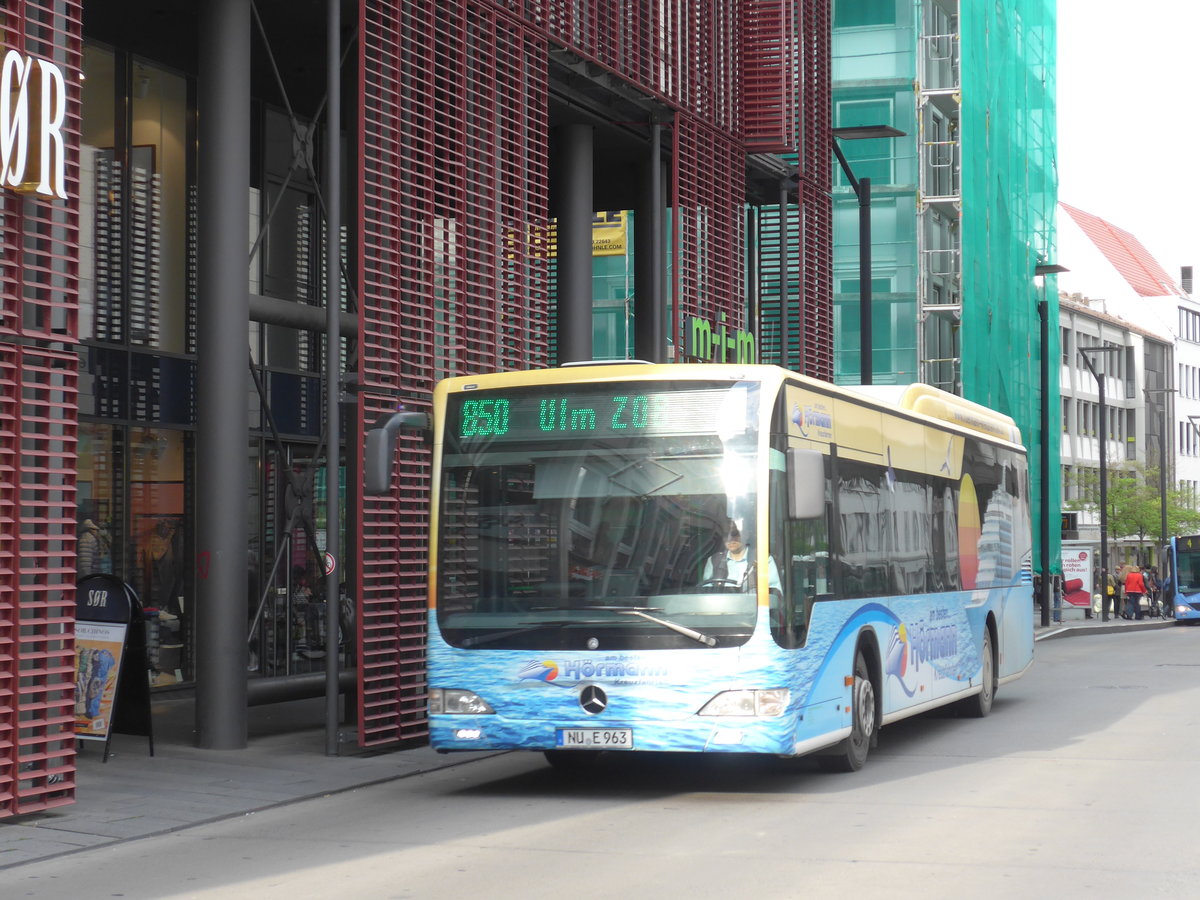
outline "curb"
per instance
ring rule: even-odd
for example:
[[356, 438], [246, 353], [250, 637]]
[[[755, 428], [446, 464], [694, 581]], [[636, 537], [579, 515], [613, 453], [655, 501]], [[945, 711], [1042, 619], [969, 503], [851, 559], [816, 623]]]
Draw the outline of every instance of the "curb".
[[1055, 639], [1092, 634], [1108, 634], [1125, 631], [1153, 630], [1172, 627], [1176, 624], [1174, 620], [1152, 620], [1140, 622], [1107, 623], [1077, 626], [1065, 625], [1057, 627], [1052, 627], [1040, 633], [1035, 633], [1035, 641]]

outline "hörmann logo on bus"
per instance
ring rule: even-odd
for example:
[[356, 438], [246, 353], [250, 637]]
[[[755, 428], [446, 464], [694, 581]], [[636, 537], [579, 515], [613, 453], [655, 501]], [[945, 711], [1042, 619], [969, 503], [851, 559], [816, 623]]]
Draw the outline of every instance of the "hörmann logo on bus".
[[562, 662], [542, 659], [528, 661], [517, 673], [518, 680], [538, 681], [560, 687], [575, 687], [584, 680], [601, 679], [615, 683], [638, 683], [663, 679], [669, 674], [666, 666], [650, 664], [634, 659], [604, 658], [600, 659], [571, 659]]
[[804, 391], [789, 389], [787, 396], [789, 407], [789, 419], [798, 431], [800, 436], [806, 439], [828, 442], [833, 440], [833, 417], [830, 403], [824, 398]]
[[9, 49], [0, 65], [0, 179], [4, 187], [23, 193], [33, 193], [52, 198], [66, 199], [65, 180], [65, 143], [63, 133], [67, 104], [65, 81], [61, 67], [51, 62]]

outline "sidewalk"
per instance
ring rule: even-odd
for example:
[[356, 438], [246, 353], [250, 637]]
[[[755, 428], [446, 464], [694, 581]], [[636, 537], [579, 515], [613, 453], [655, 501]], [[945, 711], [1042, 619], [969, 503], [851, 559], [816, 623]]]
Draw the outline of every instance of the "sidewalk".
[[[81, 741], [77, 763], [75, 804], [0, 822], [0, 884], [4, 869], [84, 849], [164, 833], [322, 795], [367, 786], [470, 761], [490, 754], [438, 754], [427, 747], [386, 752], [365, 752], [343, 745], [341, 756], [326, 756], [324, 728], [312, 726], [324, 720], [324, 698], [249, 708], [249, 743], [247, 749], [224, 752], [194, 748], [192, 699], [154, 699], [155, 756], [149, 756], [147, 738], [116, 734], [112, 739], [108, 763], [102, 761], [103, 747]], [[1116, 617], [1106, 623], [1097, 618], [1035, 628], [1035, 640], [1171, 627], [1171, 620], [1127, 621]]]
[[146, 737], [118, 734], [112, 737], [108, 762], [103, 762], [103, 746], [98, 742], [78, 742], [75, 804], [0, 821], [0, 885], [4, 869], [88, 848], [182, 829], [208, 822], [468, 762], [489, 754], [439, 754], [427, 747], [371, 753], [343, 743], [338, 757], [325, 755], [326, 738], [323, 723], [324, 698], [250, 707], [248, 711], [249, 742], [246, 750], [207, 750], [194, 747], [194, 703], [190, 697], [181, 699], [153, 699], [152, 708], [156, 755], [150, 757]]

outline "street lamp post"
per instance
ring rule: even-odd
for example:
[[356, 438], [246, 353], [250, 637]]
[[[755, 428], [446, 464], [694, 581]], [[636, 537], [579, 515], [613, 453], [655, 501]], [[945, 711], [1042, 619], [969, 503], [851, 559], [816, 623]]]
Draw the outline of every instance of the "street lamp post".
[[1045, 294], [1045, 276], [1070, 271], [1065, 267], [1057, 264], [1043, 263], [1035, 266], [1034, 275], [1042, 281], [1042, 298], [1038, 301], [1040, 354], [1040, 446], [1039, 463], [1041, 472], [1039, 496], [1041, 512], [1039, 533], [1042, 574], [1040, 589], [1041, 623], [1044, 628], [1050, 626], [1050, 604], [1053, 589], [1051, 584], [1050, 489], [1050, 370], [1049, 347], [1049, 306]]
[[860, 363], [860, 382], [865, 385], [873, 384], [872, 350], [873, 344], [871, 306], [872, 308], [871, 183], [869, 177], [856, 178], [839, 145], [839, 140], [852, 140], [903, 137], [906, 133], [890, 126], [881, 125], [839, 127], [832, 129], [834, 140], [832, 144], [835, 155], [858, 200], [859, 223]]
[[1081, 357], [1098, 385], [1099, 411], [1098, 433], [1099, 443], [1100, 489], [1100, 543], [1101, 569], [1105, 579], [1101, 589], [1102, 599], [1102, 621], [1108, 622], [1111, 602], [1107, 592], [1107, 579], [1111, 574], [1108, 570], [1107, 523], [1107, 462], [1106, 447], [1107, 441], [1105, 381], [1102, 375], [1097, 372], [1088, 354], [1114, 352], [1123, 349], [1116, 346], [1091, 346], [1078, 348]]
[[1158, 395], [1162, 397], [1162, 421], [1159, 438], [1159, 480], [1161, 521], [1160, 522], [1160, 538], [1159, 553], [1163, 552], [1167, 546], [1168, 538], [1167, 505], [1167, 470], [1168, 464], [1166, 438], [1169, 428], [1167, 395], [1177, 391], [1172, 388], [1159, 388], [1157, 389], [1145, 389], [1145, 393], [1148, 399], [1153, 395]]

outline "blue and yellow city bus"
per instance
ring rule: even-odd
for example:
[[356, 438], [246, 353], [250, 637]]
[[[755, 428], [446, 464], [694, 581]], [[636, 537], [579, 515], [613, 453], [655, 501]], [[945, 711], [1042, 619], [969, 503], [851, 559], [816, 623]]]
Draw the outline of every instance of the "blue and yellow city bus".
[[[1024, 674], [1033, 657], [1028, 473], [1018, 431], [1010, 418], [930, 387], [844, 389], [769, 366], [618, 364], [449, 378], [436, 388], [433, 407], [433, 485], [429, 574], [428, 677], [431, 743], [441, 751], [512, 749], [542, 750], [554, 764], [575, 765], [611, 750], [818, 754], [831, 769], [860, 769], [882, 725], [950, 703], [977, 717], [989, 713], [997, 687]], [[368, 439], [368, 492], [384, 490], [392, 467], [383, 430]]]
[[1176, 623], [1200, 621], [1200, 535], [1171, 537], [1169, 545], [1168, 560], [1168, 571], [1165, 576], [1164, 602], [1169, 603]]

